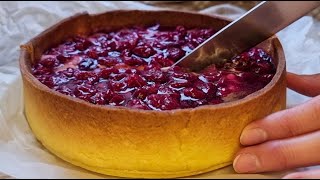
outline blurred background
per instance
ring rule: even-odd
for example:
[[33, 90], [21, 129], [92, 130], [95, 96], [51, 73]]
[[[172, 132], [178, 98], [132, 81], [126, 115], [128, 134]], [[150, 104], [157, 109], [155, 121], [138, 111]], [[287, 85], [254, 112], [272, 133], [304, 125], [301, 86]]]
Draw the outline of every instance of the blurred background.
[[[173, 9], [185, 10], [190, 11], [197, 11], [208, 8], [212, 6], [223, 4], [229, 4], [237, 6], [242, 8], [246, 10], [250, 9], [262, 1], [140, 1], [140, 2], [151, 5], [161, 7]], [[320, 20], [320, 7], [314, 10], [309, 14], [307, 15], [313, 16], [315, 19]]]

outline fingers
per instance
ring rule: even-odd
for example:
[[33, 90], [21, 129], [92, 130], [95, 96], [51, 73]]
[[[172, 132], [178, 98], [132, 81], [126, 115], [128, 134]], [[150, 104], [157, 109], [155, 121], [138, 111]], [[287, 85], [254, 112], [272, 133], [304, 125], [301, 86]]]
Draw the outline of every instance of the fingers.
[[286, 169], [320, 164], [320, 158], [319, 154], [320, 146], [320, 130], [309, 134], [292, 138], [286, 139], [267, 142], [259, 145], [247, 147], [242, 149], [237, 155], [234, 161], [233, 165], [236, 172], [241, 173], [255, 173], [273, 171], [278, 171]]
[[[277, 171], [292, 168], [320, 164], [320, 155], [319, 157], [320, 141], [320, 128], [320, 96], [317, 96], [306, 103], [290, 109], [275, 113], [250, 124], [244, 129], [240, 139], [241, 144], [246, 145], [250, 145], [259, 144], [259, 145], [248, 147], [241, 150], [236, 157], [233, 165], [236, 172], [241, 173], [254, 173], [270, 171]], [[320, 74], [316, 76], [307, 76], [309, 75], [300, 76], [290, 73], [287, 74], [288, 83], [288, 87], [300, 93], [310, 96], [315, 96], [320, 94]], [[315, 173], [307, 173], [309, 174], [315, 175]], [[270, 142], [263, 143], [263, 142], [268, 141]]]
[[300, 135], [306, 133], [315, 131], [320, 129], [320, 96], [318, 96], [301, 105], [285, 110], [272, 114], [260, 120], [255, 121], [248, 125], [243, 131], [241, 135], [240, 140], [241, 144], [246, 146], [251, 145], [258, 144], [270, 140], [280, 139]]
[[316, 170], [311, 170], [302, 172], [292, 173], [283, 177], [283, 179], [320, 179], [320, 169]]
[[287, 72], [287, 86], [291, 89], [301, 94], [312, 97], [319, 95], [320, 95], [320, 74], [310, 75], [299, 75], [292, 73]]

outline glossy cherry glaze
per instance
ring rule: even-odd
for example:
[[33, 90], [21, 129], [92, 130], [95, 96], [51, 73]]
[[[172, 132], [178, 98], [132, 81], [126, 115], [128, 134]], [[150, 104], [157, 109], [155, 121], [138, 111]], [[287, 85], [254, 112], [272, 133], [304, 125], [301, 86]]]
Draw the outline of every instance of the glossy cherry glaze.
[[182, 26], [172, 27], [163, 27], [156, 25], [151, 27], [135, 27], [106, 32], [95, 33], [87, 37], [74, 37], [55, 47], [50, 49], [44, 53], [38, 63], [33, 66], [32, 71], [33, 75], [42, 83], [54, 90], [67, 95], [79, 98], [94, 104], [118, 106], [149, 110], [168, 110], [182, 108], [191, 108], [208, 104], [217, 104], [242, 98], [262, 88], [270, 82], [276, 71], [272, 58], [261, 49], [253, 48], [218, 66], [213, 65], [208, 67], [199, 73], [194, 73], [185, 68], [177, 66], [166, 71], [161, 71], [162, 67], [170, 66], [215, 33], [212, 29], [202, 29], [198, 28], [188, 29]]

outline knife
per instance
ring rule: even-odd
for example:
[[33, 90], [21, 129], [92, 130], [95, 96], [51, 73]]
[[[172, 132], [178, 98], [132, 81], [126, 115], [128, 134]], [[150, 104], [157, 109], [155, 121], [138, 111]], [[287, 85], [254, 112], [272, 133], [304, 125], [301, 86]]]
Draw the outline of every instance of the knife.
[[223, 62], [253, 47], [267, 39], [300, 18], [320, 5], [320, 1], [263, 1], [257, 5], [246, 13], [223, 28], [216, 33], [188, 54], [171, 66], [178, 66], [186, 67], [195, 72], [200, 70], [211, 64], [215, 64]]

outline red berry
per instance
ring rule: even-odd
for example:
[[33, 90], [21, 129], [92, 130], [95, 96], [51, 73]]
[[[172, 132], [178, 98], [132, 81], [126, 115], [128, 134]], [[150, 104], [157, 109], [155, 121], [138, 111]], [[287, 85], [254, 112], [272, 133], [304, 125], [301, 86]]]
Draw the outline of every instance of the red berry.
[[149, 45], [144, 45], [142, 46], [138, 46], [133, 49], [133, 53], [137, 55], [138, 56], [145, 58], [147, 58], [151, 56], [157, 52]]
[[204, 92], [203, 91], [196, 88], [187, 88], [183, 90], [184, 95], [192, 98], [199, 99], [204, 99], [206, 96]]

